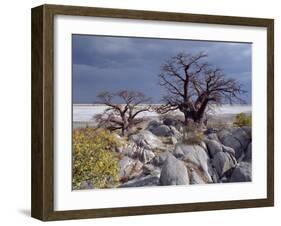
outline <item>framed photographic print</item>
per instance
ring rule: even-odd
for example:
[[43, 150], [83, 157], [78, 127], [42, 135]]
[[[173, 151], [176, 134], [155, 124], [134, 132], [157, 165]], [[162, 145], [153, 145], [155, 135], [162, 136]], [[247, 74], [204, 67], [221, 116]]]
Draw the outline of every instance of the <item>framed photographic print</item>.
[[32, 216], [45, 221], [52, 220], [74, 219], [226, 209], [274, 206], [274, 67], [274, 20], [268, 19], [202, 15], [54, 5], [43, 5], [32, 9]]

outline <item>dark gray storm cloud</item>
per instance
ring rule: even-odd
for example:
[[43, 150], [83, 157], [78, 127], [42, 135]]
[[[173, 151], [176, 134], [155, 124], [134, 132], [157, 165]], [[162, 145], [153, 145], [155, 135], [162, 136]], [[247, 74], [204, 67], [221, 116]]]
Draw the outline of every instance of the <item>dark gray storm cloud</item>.
[[72, 35], [72, 42], [73, 78], [73, 103], [95, 103], [97, 94], [103, 91], [109, 91], [113, 92], [126, 89], [131, 90], [140, 91], [153, 98], [154, 103], [160, 102], [162, 96], [166, 92], [159, 86], [158, 77], [161, 65], [166, 60], [180, 52], [195, 54], [202, 51], [208, 54], [208, 62], [222, 69], [227, 76], [238, 80], [247, 92], [243, 97], [248, 103], [251, 103], [251, 77], [252, 71], [251, 64], [251, 44], [247, 43], [216, 42], [210, 41], [177, 40], [165, 39], [114, 37], [100, 36], [78, 35]]

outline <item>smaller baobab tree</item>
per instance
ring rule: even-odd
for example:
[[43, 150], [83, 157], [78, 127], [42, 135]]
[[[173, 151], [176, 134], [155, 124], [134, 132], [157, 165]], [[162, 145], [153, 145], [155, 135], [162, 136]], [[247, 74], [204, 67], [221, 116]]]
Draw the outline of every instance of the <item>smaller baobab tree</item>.
[[212, 104], [215, 105], [219, 105], [225, 103], [236, 103], [234, 102], [245, 103], [240, 97], [245, 91], [242, 90], [242, 86], [237, 80], [227, 77], [221, 69], [212, 66], [204, 60], [207, 56], [205, 53], [200, 53], [196, 55], [192, 55], [184, 53], [180, 53], [165, 62], [161, 68], [161, 72], [159, 75], [160, 85], [166, 89], [167, 93], [163, 98], [164, 104], [158, 108], [158, 112], [163, 114], [172, 111], [177, 110], [181, 111], [184, 115], [186, 126], [190, 122], [195, 122], [201, 125], [204, 123], [204, 117], [206, 110], [210, 108]]
[[98, 127], [103, 127], [109, 129], [110, 131], [119, 130], [121, 131], [121, 135], [123, 136], [130, 133], [132, 127], [142, 122], [143, 122], [143, 117], [137, 117], [140, 113], [150, 111], [151, 107], [150, 103], [151, 99], [140, 92], [123, 90], [115, 93], [106, 92], [102, 92], [98, 95], [98, 99], [97, 103], [106, 105], [107, 107], [102, 114], [97, 114], [95, 117], [98, 123]]

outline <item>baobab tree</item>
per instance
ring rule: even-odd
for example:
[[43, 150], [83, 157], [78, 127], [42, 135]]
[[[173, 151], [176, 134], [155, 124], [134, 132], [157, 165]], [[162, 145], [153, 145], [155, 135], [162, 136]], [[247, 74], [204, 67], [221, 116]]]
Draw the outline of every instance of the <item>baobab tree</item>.
[[103, 92], [98, 95], [98, 99], [97, 103], [103, 104], [107, 106], [103, 114], [97, 114], [95, 117], [98, 123], [99, 127], [104, 127], [112, 131], [116, 130], [120, 130], [122, 136], [123, 136], [129, 133], [133, 126], [137, 125], [143, 121], [143, 117], [137, 117], [140, 113], [152, 110], [151, 109], [151, 105], [149, 104], [151, 99], [145, 96], [143, 93], [139, 92], [123, 90], [115, 93]]
[[161, 72], [159, 75], [160, 85], [166, 89], [167, 95], [163, 97], [164, 104], [157, 109], [159, 113], [166, 113], [170, 111], [180, 110], [184, 115], [186, 125], [190, 122], [203, 123], [203, 118], [207, 108], [210, 104], [235, 103], [233, 102], [245, 103], [239, 96], [244, 92], [240, 83], [234, 79], [228, 78], [226, 76], [221, 69], [212, 66], [204, 60], [208, 57], [205, 53], [200, 53], [196, 55], [192, 55], [184, 53], [180, 53], [165, 62], [161, 67]]

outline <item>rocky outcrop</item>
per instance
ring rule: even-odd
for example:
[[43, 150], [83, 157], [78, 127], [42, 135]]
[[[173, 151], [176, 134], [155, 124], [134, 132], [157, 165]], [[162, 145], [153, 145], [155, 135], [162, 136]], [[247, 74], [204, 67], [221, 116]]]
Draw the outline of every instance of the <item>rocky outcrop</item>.
[[208, 166], [208, 171], [212, 179], [212, 182], [215, 183], [219, 183], [221, 182], [220, 177], [212, 163], [210, 162]]
[[212, 140], [214, 140], [220, 142], [218, 137], [217, 133], [209, 133], [211, 134], [207, 134], [207, 139]]
[[152, 175], [148, 175], [148, 176], [137, 178], [134, 179], [122, 184], [122, 185], [118, 186], [121, 188], [132, 187], [140, 187], [151, 186], [155, 186], [159, 185], [159, 176]]
[[146, 130], [150, 130], [159, 126], [163, 124], [158, 120], [153, 120], [149, 122], [147, 126]]
[[231, 176], [230, 181], [231, 182], [250, 182], [252, 179], [251, 167], [251, 163], [247, 162], [240, 162], [236, 168], [234, 170]]
[[235, 157], [238, 158], [242, 155], [243, 151], [243, 149], [239, 141], [234, 137], [232, 135], [228, 130], [223, 130], [219, 132], [218, 135], [219, 138], [223, 145], [233, 148], [235, 151]]
[[142, 163], [138, 160], [133, 159], [127, 156], [124, 156], [120, 161], [119, 163], [120, 167], [120, 176], [121, 180], [123, 178], [127, 180], [128, 179], [133, 178], [141, 174], [142, 173], [142, 169], [143, 163]]
[[165, 161], [169, 155], [173, 155], [168, 151], [164, 151], [166, 152], [161, 152], [159, 155], [154, 158], [154, 165], [159, 166], [163, 165]]
[[146, 163], [150, 162], [155, 156], [155, 153], [154, 155], [153, 151], [145, 149], [143, 149], [139, 151], [138, 154], [139, 156], [138, 157], [141, 162]]
[[146, 163], [150, 162], [155, 156], [155, 155], [152, 150], [141, 147], [132, 142], [129, 142], [127, 145], [123, 146], [119, 152], [120, 154], [124, 155], [133, 159], [139, 159], [141, 162]]
[[247, 148], [245, 152], [245, 153], [244, 157], [242, 161], [248, 162], [252, 162], [252, 143], [250, 143]]
[[230, 129], [231, 132], [233, 137], [235, 137], [240, 143], [243, 149], [244, 150], [245, 150], [250, 142], [250, 140], [251, 140], [249, 136], [246, 131], [239, 127], [235, 128]]
[[201, 174], [197, 171], [193, 169], [191, 169], [189, 170], [190, 174], [189, 173], [190, 177], [190, 184], [206, 184], [206, 181], [204, 180], [204, 176], [200, 175]]
[[169, 126], [175, 126], [176, 123], [174, 119], [173, 121], [173, 119], [168, 117], [169, 118], [164, 118], [163, 120], [163, 124]]
[[244, 127], [240, 127], [247, 133], [248, 137], [252, 138], [252, 128], [248, 126], [242, 126]]
[[189, 184], [189, 176], [187, 172], [187, 170], [184, 164], [173, 156], [172, 155], [168, 155], [163, 165], [161, 170], [160, 181], [160, 185], [184, 185]]
[[207, 146], [210, 156], [211, 157], [213, 158], [218, 152], [222, 152], [223, 150], [221, 143], [220, 143], [216, 140], [212, 140], [208, 139], [204, 142], [206, 142]]
[[239, 128], [225, 129], [221, 130], [218, 134], [218, 137], [222, 144], [228, 147], [234, 148], [236, 160], [237, 158], [238, 160], [241, 156], [242, 157], [244, 151], [247, 147], [251, 140], [251, 139], [247, 133], [241, 128], [237, 127]]
[[209, 157], [203, 147], [198, 145], [191, 145], [181, 144], [177, 144], [174, 151], [174, 155], [178, 158], [193, 164], [195, 165], [203, 171], [206, 177], [208, 182], [212, 182], [212, 179], [208, 171], [208, 167]]
[[163, 121], [163, 124], [169, 126], [169, 127], [173, 127], [177, 129], [177, 131], [182, 132], [183, 132], [183, 129], [184, 125], [182, 121], [182, 120], [179, 119], [174, 117], [164, 117], [162, 121]]
[[227, 152], [228, 153], [232, 156], [235, 157], [235, 150], [233, 148], [222, 145], [223, 152]]
[[229, 153], [221, 151], [222, 152], [217, 152], [217, 153], [212, 160], [212, 163], [214, 167], [220, 178], [222, 178], [227, 172], [235, 167], [237, 163], [235, 158], [230, 155]]
[[174, 185], [201, 184], [212, 183], [239, 182], [251, 181], [251, 167], [252, 157], [251, 128], [249, 127], [223, 129], [219, 131], [215, 130], [209, 130], [205, 132], [203, 139], [196, 144], [192, 144], [182, 143], [182, 134], [177, 127], [177, 121], [170, 118], [169, 119], [155, 120], [151, 121], [145, 129], [135, 134], [131, 135], [125, 145], [121, 148], [117, 152], [123, 156], [120, 161], [120, 174], [122, 185], [119, 187], [137, 187], [141, 186]]
[[147, 175], [152, 174], [159, 174], [160, 176], [160, 168], [153, 165], [154, 164], [148, 163], [150, 164], [145, 164], [143, 167], [143, 174]]
[[129, 142], [129, 143], [119, 148], [118, 153], [119, 153], [123, 155], [127, 156], [131, 158], [135, 158], [139, 150], [142, 149], [133, 142]]
[[150, 122], [146, 129], [147, 130], [153, 133], [154, 135], [162, 137], [174, 137], [177, 139], [179, 139], [181, 137], [181, 133], [176, 129], [174, 125], [175, 125], [174, 121], [171, 119], [164, 119], [165, 123], [163, 125], [161, 122], [154, 120]]
[[151, 150], [151, 149], [160, 148], [158, 149], [162, 148], [162, 149], [164, 148], [163, 144], [160, 139], [149, 131], [147, 130], [143, 130], [137, 134], [131, 135], [129, 138], [130, 141], [134, 142], [137, 146], [145, 148]]
[[170, 127], [166, 125], [161, 125], [154, 128], [150, 128], [152, 129], [150, 131], [157, 136], [164, 136], [164, 137], [168, 136], [172, 136], [173, 134], [173, 133]]

